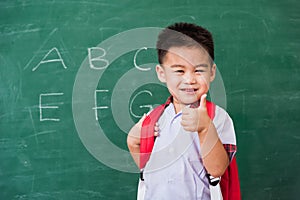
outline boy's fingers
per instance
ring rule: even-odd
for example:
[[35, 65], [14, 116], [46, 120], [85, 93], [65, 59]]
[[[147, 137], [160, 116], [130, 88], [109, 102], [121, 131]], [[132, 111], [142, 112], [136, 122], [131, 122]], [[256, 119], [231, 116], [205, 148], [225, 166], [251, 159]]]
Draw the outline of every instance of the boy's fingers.
[[182, 115], [186, 114], [187, 112], [187, 108], [185, 107], [183, 108], [182, 109]]
[[156, 122], [154, 129], [154, 136], [159, 136], [159, 130], [160, 132], [159, 128], [159, 124]]
[[186, 122], [185, 121], [181, 121], [181, 125], [184, 127], [186, 127]]
[[190, 114], [190, 113], [192, 109], [193, 108], [185, 107], [182, 109], [182, 115], [186, 115]]
[[192, 124], [193, 122], [193, 118], [187, 117], [183, 117], [181, 121], [181, 125], [184, 126], [188, 126]]

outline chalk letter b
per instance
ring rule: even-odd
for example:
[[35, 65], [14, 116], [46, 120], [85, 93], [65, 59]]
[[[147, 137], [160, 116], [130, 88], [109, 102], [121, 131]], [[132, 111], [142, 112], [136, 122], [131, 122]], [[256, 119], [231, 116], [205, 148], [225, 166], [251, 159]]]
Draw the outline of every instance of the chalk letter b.
[[[91, 69], [96, 69], [98, 70], [107, 68], [109, 64], [109, 61], [105, 59], [104, 58], [106, 54], [106, 52], [103, 48], [97, 47], [91, 47], [93, 48], [88, 48], [88, 52], [89, 64]], [[97, 62], [97, 66], [95, 66], [96, 64]], [[100, 56], [99, 54], [100, 52]]]

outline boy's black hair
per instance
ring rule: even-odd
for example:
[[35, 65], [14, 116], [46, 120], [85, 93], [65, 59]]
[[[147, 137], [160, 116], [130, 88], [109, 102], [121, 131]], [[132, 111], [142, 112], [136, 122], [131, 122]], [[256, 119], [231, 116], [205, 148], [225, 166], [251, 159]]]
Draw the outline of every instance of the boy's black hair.
[[158, 39], [156, 45], [158, 56], [158, 60], [161, 65], [166, 54], [171, 47], [179, 47], [183, 46], [190, 47], [195, 47], [199, 46], [205, 49], [208, 53], [213, 64], [214, 58], [214, 44], [212, 35], [209, 31], [202, 27], [195, 24], [187, 23], [176, 23], [167, 27], [159, 34]]

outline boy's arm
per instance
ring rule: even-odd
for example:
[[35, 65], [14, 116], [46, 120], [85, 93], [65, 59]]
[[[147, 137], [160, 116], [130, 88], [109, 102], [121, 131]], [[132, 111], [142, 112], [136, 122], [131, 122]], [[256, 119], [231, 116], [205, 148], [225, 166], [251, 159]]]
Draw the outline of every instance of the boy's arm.
[[145, 114], [139, 121], [139, 122], [134, 125], [129, 132], [127, 138], [127, 145], [131, 154], [132, 157], [138, 167], [140, 166], [140, 138], [142, 123], [146, 116]]
[[204, 165], [209, 174], [214, 177], [219, 177], [223, 175], [229, 164], [229, 158], [227, 153], [223, 145], [218, 136], [217, 131], [214, 125], [211, 120], [210, 126], [209, 126], [208, 130], [203, 130], [203, 132], [198, 132], [199, 137], [200, 141], [201, 151], [203, 162]]
[[206, 95], [202, 95], [200, 102], [200, 106], [197, 108], [184, 108], [182, 114], [182, 120], [181, 124], [186, 131], [197, 132], [199, 136], [202, 156], [204, 166], [210, 175], [214, 177], [218, 177], [222, 176], [229, 164], [229, 158], [227, 153], [223, 145], [218, 136], [217, 131], [212, 121], [209, 117], [207, 113], [206, 102]]

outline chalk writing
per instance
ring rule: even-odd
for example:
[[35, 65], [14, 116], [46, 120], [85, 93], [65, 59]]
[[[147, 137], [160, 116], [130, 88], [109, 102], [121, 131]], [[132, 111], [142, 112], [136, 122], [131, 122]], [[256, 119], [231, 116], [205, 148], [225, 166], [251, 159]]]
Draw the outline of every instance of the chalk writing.
[[[64, 68], [66, 69], [67, 68], [61, 56], [61, 55], [56, 47], [53, 48], [49, 51], [48, 52], [38, 64], [38, 65], [35, 66], [32, 70], [32, 71], [36, 71], [40, 66], [42, 64], [54, 62], [61, 62], [61, 63], [63, 67]], [[55, 51], [58, 57], [57, 59], [51, 59], [47, 60], [46, 58], [54, 51]]]
[[[144, 90], [139, 92], [132, 98], [132, 100], [130, 104], [130, 111], [131, 115], [132, 115], [137, 118], [143, 117], [140, 115], [138, 115], [134, 113], [132, 109], [132, 105], [137, 96], [138, 96], [143, 93], [146, 93], [150, 95], [151, 97], [152, 95], [152, 93], [148, 90]], [[149, 111], [148, 112], [153, 109], [153, 106], [151, 105], [141, 105], [138, 107], [143, 108], [149, 108]]]
[[98, 109], [107, 109], [110, 107], [106, 106], [98, 106], [97, 103], [97, 93], [103, 92], [107, 92], [110, 90], [95, 90], [94, 93], [94, 97], [95, 107], [92, 108], [95, 110], [95, 119], [98, 120]]
[[134, 66], [138, 69], [142, 71], [148, 71], [152, 69], [150, 68], [143, 68], [137, 65], [136, 61], [138, 53], [143, 50], [147, 50], [147, 47], [143, 47], [138, 50], [137, 51], [134, 56], [133, 63], [134, 61]]
[[[109, 64], [109, 61], [105, 59], [104, 58], [106, 54], [106, 52], [103, 48], [97, 47], [90, 47], [92, 48], [88, 48], [88, 52], [89, 64], [91, 69], [95, 69], [98, 70], [107, 68]], [[95, 65], [97, 61], [103, 64], [99, 65], [101, 66], [95, 66]], [[100, 51], [100, 55], [99, 56], [95, 56], [96, 53], [99, 53]]]
[[40, 94], [39, 97], [39, 107], [40, 117], [40, 121], [60, 121], [60, 119], [56, 118], [44, 118], [43, 115], [43, 110], [46, 109], [57, 109], [60, 107], [56, 106], [43, 105], [42, 100], [43, 97], [50, 96], [59, 96], [64, 94], [62, 93], [46, 93], [44, 94]]
[[[107, 53], [106, 50], [100, 47], [91, 47], [87, 49], [88, 51], [88, 56], [89, 68], [96, 70], [104, 70], [110, 65], [109, 61], [105, 57]], [[39, 95], [39, 107], [40, 121], [60, 121], [58, 117], [44, 116], [50, 114], [45, 114], [45, 110], [52, 109], [59, 109], [59, 105], [50, 105], [47, 103], [43, 103], [43, 99], [47, 97], [54, 96], [60, 96], [65, 94], [63, 93], [44, 93]], [[56, 47], [54, 47], [48, 52], [38, 64], [31, 71], [36, 71], [42, 64], [56, 62], [60, 62], [65, 69], [67, 68], [64, 62], [60, 53]], [[99, 90], [94, 90], [94, 107], [91, 108], [94, 110], [95, 118], [98, 122], [98, 110], [109, 109], [109, 106], [105, 105], [98, 105], [99, 103], [97, 97], [100, 93], [106, 93], [110, 91], [106, 89]], [[138, 96], [144, 93], [148, 94], [148, 95], [152, 96], [152, 92], [148, 90], [144, 90], [139, 92], [134, 96], [129, 104], [130, 108], [130, 114], [136, 118], [142, 117], [141, 115], [134, 113], [132, 108], [135, 100]], [[150, 71], [151, 69], [149, 66], [148, 68], [139, 66], [136, 61], [138, 56], [139, 52], [143, 50], [147, 50], [147, 47], [143, 47], [138, 49], [135, 54], [133, 59], [133, 63], [135, 68], [140, 71]], [[153, 105], [140, 105], [139, 108], [148, 108], [149, 110], [153, 109]], [[50, 54], [55, 52], [58, 58], [54, 59], [50, 59]]]
[[[49, 35], [48, 35], [46, 39], [42, 44], [40, 48], [39, 47], [38, 52], [41, 51], [41, 50], [53, 35], [54, 34], [55, 34], [58, 29], [59, 28], [54, 28], [56, 29], [53, 29]], [[24, 68], [24, 70], [27, 69], [35, 58], [35, 56], [33, 56], [29, 62], [28, 62]]]

